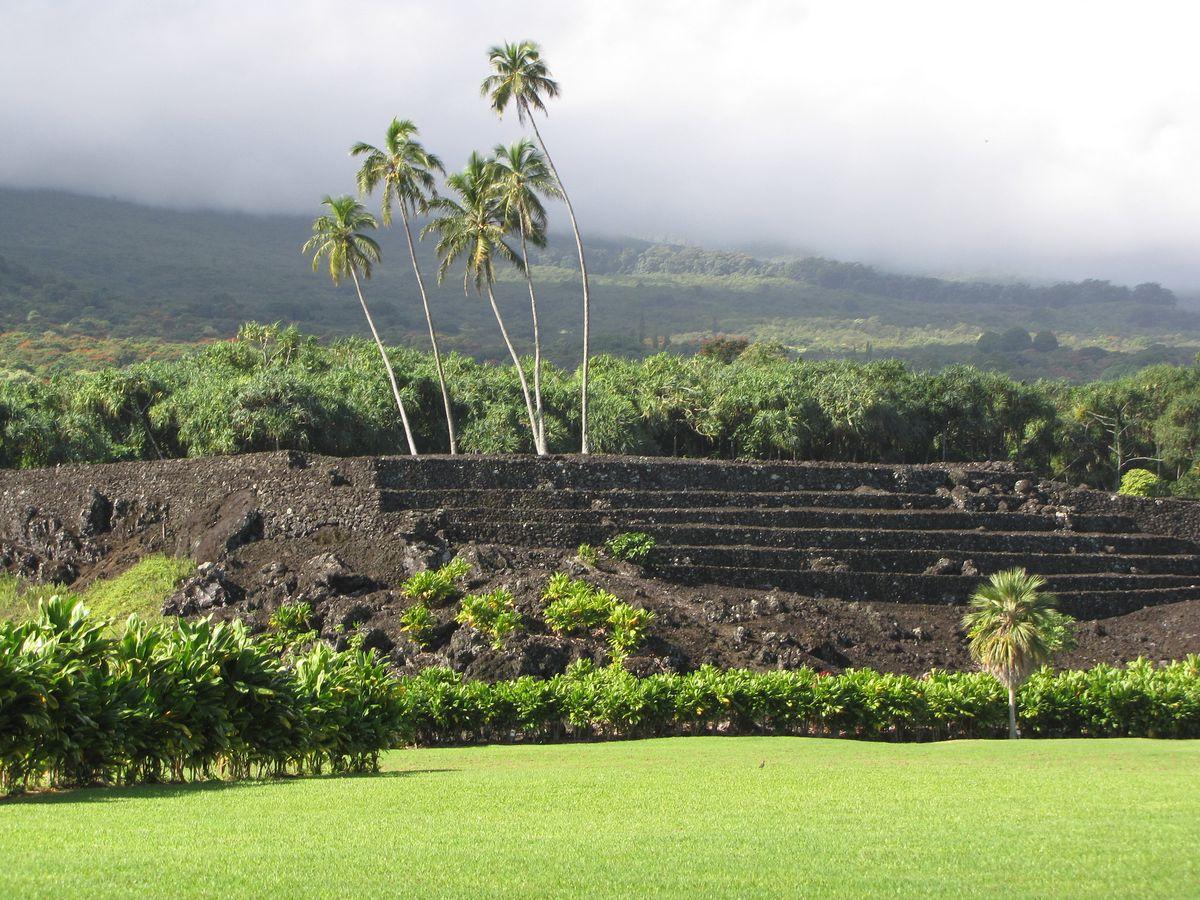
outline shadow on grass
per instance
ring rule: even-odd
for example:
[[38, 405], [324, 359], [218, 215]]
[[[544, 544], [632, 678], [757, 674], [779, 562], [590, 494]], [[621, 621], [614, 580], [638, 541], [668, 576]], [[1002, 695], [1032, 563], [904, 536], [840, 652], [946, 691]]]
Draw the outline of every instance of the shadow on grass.
[[100, 803], [136, 800], [184, 797], [191, 795], [236, 790], [249, 790], [266, 787], [287, 786], [309, 782], [323, 782], [368, 779], [386, 779], [456, 772], [460, 770], [447, 768], [428, 768], [365, 773], [325, 774], [317, 776], [292, 776], [234, 781], [216, 779], [179, 783], [80, 788], [60, 790], [36, 790], [31, 793], [0, 798], [0, 806], [69, 803]]

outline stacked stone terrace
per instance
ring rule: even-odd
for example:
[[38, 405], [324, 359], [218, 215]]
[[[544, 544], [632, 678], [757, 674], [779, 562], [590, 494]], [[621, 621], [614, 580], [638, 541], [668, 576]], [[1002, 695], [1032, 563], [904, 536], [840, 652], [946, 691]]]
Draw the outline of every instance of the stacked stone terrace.
[[661, 579], [788, 591], [853, 600], [940, 603], [964, 602], [986, 574], [1017, 566], [1045, 575], [1066, 611], [1090, 618], [1121, 614], [1152, 605], [1200, 598], [1200, 546], [1182, 537], [1140, 532], [1132, 517], [1109, 512], [1078, 512], [1038, 489], [1031, 476], [1006, 466], [774, 464], [611, 458], [547, 460], [461, 457], [413, 460], [394, 458], [377, 461], [375, 477], [383, 513], [419, 510], [436, 514], [449, 540], [573, 549], [582, 542], [598, 544], [619, 531], [645, 531], [659, 542], [649, 569]]
[[573, 550], [584, 542], [598, 545], [619, 532], [646, 531], [659, 543], [647, 570], [657, 578], [878, 602], [963, 603], [986, 575], [1015, 565], [1045, 575], [1070, 614], [1100, 619], [1159, 604], [1200, 599], [1200, 502], [1146, 501], [1035, 483], [1030, 476], [1005, 465], [905, 465], [728, 462], [653, 458], [500, 456], [337, 458], [281, 451], [230, 457], [0, 472], [0, 564], [15, 565], [32, 554], [68, 562], [100, 558], [114, 542], [144, 534], [198, 560], [216, 558], [236, 545], [261, 538], [284, 540], [330, 528], [384, 545], [409, 536], [439, 535], [455, 546], [467, 542]]

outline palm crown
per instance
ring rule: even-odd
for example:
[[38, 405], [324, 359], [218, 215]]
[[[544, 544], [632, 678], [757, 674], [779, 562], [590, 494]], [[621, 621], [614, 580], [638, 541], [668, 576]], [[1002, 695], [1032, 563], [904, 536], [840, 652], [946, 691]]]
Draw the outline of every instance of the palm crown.
[[369, 194], [382, 184], [383, 192], [381, 207], [383, 224], [391, 224], [393, 203], [397, 201], [410, 213], [425, 212], [436, 193], [434, 172], [444, 173], [443, 165], [437, 156], [427, 151], [417, 139], [418, 129], [411, 120], [393, 119], [387, 130], [383, 149], [364, 142], [356, 143], [350, 150], [351, 156], [366, 156], [357, 174], [357, 182], [360, 193]]
[[374, 239], [361, 232], [378, 227], [375, 218], [352, 196], [345, 195], [334, 198], [326, 195], [321, 202], [330, 210], [313, 221], [312, 236], [303, 246], [302, 252], [313, 254], [312, 269], [318, 272], [322, 259], [327, 259], [329, 273], [334, 283], [339, 284], [346, 275], [357, 272], [370, 279], [373, 264], [381, 259], [380, 247]]
[[970, 640], [970, 651], [977, 661], [1007, 687], [1015, 688], [1039, 667], [1049, 662], [1054, 652], [1064, 647], [1070, 640], [1070, 617], [1058, 612], [1056, 595], [1043, 590], [1046, 581], [1040, 575], [1026, 573], [1022, 568], [995, 573], [975, 593], [963, 621]]
[[508, 146], [499, 143], [495, 148], [492, 163], [498, 203], [505, 218], [519, 226], [528, 239], [539, 245], [543, 244], [547, 214], [539, 196], [560, 197], [561, 191], [544, 158], [531, 140], [524, 138]]
[[485, 78], [481, 86], [481, 95], [489, 98], [492, 108], [501, 116], [510, 102], [516, 102], [519, 120], [523, 123], [531, 110], [546, 112], [543, 98], [553, 98], [559, 96], [559, 86], [550, 76], [549, 70], [542, 59], [539, 45], [529, 39], [491, 47], [488, 54], [493, 73]]
[[438, 278], [440, 282], [458, 259], [465, 257], [464, 290], [473, 281], [478, 291], [495, 280], [495, 259], [498, 255], [521, 270], [521, 259], [504, 240], [508, 229], [493, 165], [473, 151], [464, 170], [451, 174], [445, 184], [459, 198], [437, 197], [429, 205], [439, 213], [426, 227], [423, 233], [436, 232], [439, 236], [436, 249], [440, 259]]

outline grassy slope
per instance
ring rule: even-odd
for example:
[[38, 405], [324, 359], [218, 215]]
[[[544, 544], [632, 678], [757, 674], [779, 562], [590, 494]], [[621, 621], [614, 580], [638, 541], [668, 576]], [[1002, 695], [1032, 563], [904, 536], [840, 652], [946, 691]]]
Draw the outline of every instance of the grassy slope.
[[625, 743], [400, 751], [387, 756], [385, 776], [249, 784], [90, 790], [7, 803], [0, 810], [0, 893], [4, 895], [369, 895], [763, 895], [1181, 895], [1193, 891], [1200, 876], [1200, 743], [1127, 740], [992, 742], [892, 745], [796, 738], [686, 738]]
[[[243, 320], [296, 322], [307, 331], [324, 335], [365, 334], [351, 288], [333, 290], [327, 277], [312, 274], [299, 252], [312, 220], [304, 216], [262, 216], [158, 210], [110, 200], [52, 192], [0, 191], [0, 254], [42, 276], [59, 274], [83, 290], [99, 290], [109, 298], [93, 310], [68, 303], [68, 315], [109, 322], [115, 337], [157, 335], [185, 341], [229, 336]], [[1019, 326], [1057, 331], [1066, 343], [1098, 343], [1112, 350], [1138, 348], [1153, 340], [1193, 345], [1200, 341], [1194, 322], [1184, 327], [1169, 322], [1143, 327], [1130, 325], [1124, 304], [1054, 309], [983, 304], [947, 305], [897, 300], [772, 277], [650, 274], [610, 275], [595, 273], [594, 349], [637, 352], [636, 336], [696, 337], [714, 330], [780, 340], [798, 348], [843, 352], [949, 343], [973, 342], [980, 330]], [[425, 324], [398, 232], [381, 233], [385, 259], [366, 290], [378, 322], [388, 339], [425, 346]], [[464, 297], [460, 277], [449, 277], [442, 287], [431, 286], [431, 298], [446, 347], [494, 358], [504, 358], [488, 305], [473, 294]], [[579, 306], [578, 275], [572, 268], [538, 267], [540, 311], [548, 356], [558, 362], [575, 364], [578, 353]], [[505, 269], [497, 293], [521, 349], [528, 352], [528, 305], [523, 286]], [[0, 303], [0, 321], [36, 331], [45, 325], [25, 324], [30, 304], [18, 298]], [[614, 251], [639, 242], [593, 240], [594, 248]], [[427, 240], [420, 247], [427, 275], [433, 272], [432, 246]]]
[[[119, 575], [112, 578], [95, 581], [80, 595], [95, 616], [112, 618], [120, 623], [132, 613], [150, 621], [161, 616], [162, 602], [183, 579], [195, 571], [195, 564], [189, 560], [154, 554], [141, 560]], [[15, 577], [0, 575], [0, 619], [20, 619], [29, 617], [35, 612], [40, 599], [67, 590], [58, 586], [34, 585], [26, 589]]]

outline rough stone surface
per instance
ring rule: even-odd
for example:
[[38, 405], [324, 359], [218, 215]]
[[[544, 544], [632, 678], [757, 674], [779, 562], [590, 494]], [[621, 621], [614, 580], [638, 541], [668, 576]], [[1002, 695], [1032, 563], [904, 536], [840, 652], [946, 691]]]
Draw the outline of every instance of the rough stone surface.
[[[243, 618], [260, 628], [283, 602], [309, 602], [320, 634], [344, 647], [355, 633], [405, 671], [442, 664], [481, 678], [553, 674], [578, 659], [608, 660], [603, 633], [565, 638], [546, 629], [539, 595], [553, 571], [583, 577], [656, 614], [648, 641], [626, 665], [639, 672], [687, 669], [706, 663], [764, 668], [868, 666], [910, 672], [969, 666], [959, 623], [961, 605], [982, 576], [1019, 564], [1045, 572], [1069, 612], [1085, 620], [1074, 662], [1118, 661], [1140, 652], [1163, 659], [1200, 649], [1200, 503], [1124, 498], [1037, 481], [1009, 465], [852, 465], [617, 458], [446, 457], [337, 459], [297, 453], [268, 453], [233, 457], [0, 472], [0, 568], [32, 578], [85, 585], [155, 551], [187, 555], [204, 565], [166, 603], [168, 613]], [[473, 566], [464, 590], [509, 589], [524, 623], [503, 649], [455, 622], [456, 603], [434, 610], [436, 626], [427, 646], [417, 646], [398, 622], [409, 604], [399, 587], [411, 573], [464, 556]], [[646, 569], [606, 558], [594, 569], [575, 559], [575, 547], [632, 530], [647, 531], [660, 542]]]

